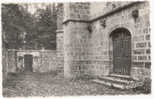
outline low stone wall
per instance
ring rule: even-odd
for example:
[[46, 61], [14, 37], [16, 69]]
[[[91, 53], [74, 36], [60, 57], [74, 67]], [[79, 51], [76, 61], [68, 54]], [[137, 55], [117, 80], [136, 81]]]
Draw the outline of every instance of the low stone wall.
[[33, 61], [34, 65], [33, 63], [33, 72], [47, 72], [56, 71], [57, 69], [57, 63], [58, 63], [56, 55], [56, 51], [39, 51], [39, 56], [35, 57]]
[[3, 83], [4, 85], [7, 78], [8, 73], [11, 72], [15, 72], [16, 70], [16, 51], [11, 51], [11, 52], [4, 48], [2, 50], [2, 75], [3, 79], [2, 77]]
[[4, 70], [8, 72], [23, 72], [25, 68], [24, 65], [25, 64], [24, 61], [24, 55], [32, 55], [33, 59], [32, 60], [32, 64], [33, 72], [46, 72], [59, 71], [63, 71], [63, 57], [61, 56], [56, 56], [59, 55], [57, 51], [55, 50], [10, 50], [6, 51], [8, 53], [6, 54], [5, 55], [4, 61], [5, 60], [3, 64], [3, 68], [5, 68]]

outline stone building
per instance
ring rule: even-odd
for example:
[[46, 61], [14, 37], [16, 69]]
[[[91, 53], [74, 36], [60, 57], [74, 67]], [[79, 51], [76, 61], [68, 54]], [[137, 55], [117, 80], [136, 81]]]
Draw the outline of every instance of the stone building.
[[[48, 72], [58, 70], [64, 72], [64, 77], [67, 79], [73, 79], [83, 77], [87, 75], [96, 79], [95, 82], [99, 82], [103, 83], [103, 80], [100, 81], [99, 79], [105, 79], [105, 84], [122, 88], [130, 88], [133, 86], [127, 86], [127, 84], [131, 85], [129, 81], [133, 81], [132, 85], [134, 86], [142, 84], [143, 80], [151, 77], [151, 63], [150, 48], [151, 44], [150, 41], [150, 37], [149, 2], [96, 2], [86, 3], [88, 2], [81, 3], [78, 2], [74, 3], [62, 3], [57, 5], [57, 49], [54, 51], [17, 51], [12, 52], [16, 53], [16, 57], [10, 53], [9, 57], [15, 57], [8, 61], [8, 68], [7, 72], [16, 72], [18, 66], [21, 67], [26, 66], [26, 62], [24, 62], [27, 58], [25, 57], [31, 57], [32, 61], [27, 63], [31, 63], [33, 72]], [[11, 65], [14, 63], [19, 63], [17, 64]], [[125, 86], [119, 86], [119, 84], [123, 85]], [[108, 82], [112, 80], [112, 83]], [[119, 82], [121, 83], [116, 83], [116, 81]]]
[[57, 37], [59, 41], [59, 48], [63, 49], [64, 57], [64, 74], [65, 78], [73, 79], [74, 78], [81, 77], [87, 75], [98, 78], [100, 77], [117, 76], [123, 77], [130, 78], [141, 81], [146, 78], [150, 76], [151, 61], [150, 56], [150, 35], [149, 6], [149, 2], [105, 2], [99, 3], [95, 2], [87, 3], [82, 3], [76, 2], [78, 3], [64, 3], [59, 6], [59, 14], [57, 23], [58, 27], [57, 33]]

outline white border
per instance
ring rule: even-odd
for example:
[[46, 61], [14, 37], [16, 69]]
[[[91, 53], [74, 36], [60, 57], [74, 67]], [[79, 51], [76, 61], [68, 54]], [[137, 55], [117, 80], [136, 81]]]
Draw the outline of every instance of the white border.
[[44, 3], [55, 2], [103, 2], [116, 1], [146, 1], [144, 0], [3, 0], [0, 2], [5, 3], [14, 3], [12, 2], [17, 3], [33, 3], [31, 2], [35, 3], [33, 2], [38, 3], [42, 3], [40, 2]]
[[[91, 2], [100, 2], [104, 1], [102, 2], [113, 1], [150, 1], [150, 5], [151, 11], [150, 15], [150, 19], [151, 35], [151, 47], [152, 45], [151, 50], [151, 61], [152, 63], [154, 58], [153, 46], [154, 44], [154, 33], [153, 35], [154, 31], [153, 32], [154, 28], [154, 11], [153, 13], [154, 9], [154, 0], [1, 0], [0, 3], [47, 3], [51, 2], [49, 3], [56, 2], [88, 2], [86, 1]], [[60, 99], [58, 98], [73, 99], [71, 98], [75, 99], [78, 98], [83, 99], [87, 98], [91, 99], [95, 98], [100, 99], [105, 98], [109, 99], [114, 98], [123, 99], [136, 98], [136, 99], [138, 98], [143, 99], [147, 98], [149, 99], [153, 97], [153, 94], [154, 93], [152, 93], [152, 95], [121, 95], [111, 96], [107, 95], [97, 96], [72, 96], [56, 97], [52, 96], [50, 97], [45, 97], [47, 98]], [[1, 50], [2, 46], [1, 37], [0, 38], [0, 47], [1, 45], [0, 56], [1, 54], [0, 61], [2, 65], [2, 49]], [[2, 83], [1, 84], [0, 89], [1, 87], [0, 94], [0, 99], [4, 98], [2, 96]], [[0, 81], [2, 82], [2, 76], [2, 72], [0, 72]], [[29, 98], [40, 99], [40, 97], [27, 97]], [[154, 68], [153, 66], [153, 62], [152, 64], [151, 68], [152, 70], [152, 72]], [[20, 98], [15, 98], [18, 99], [24, 99], [26, 98], [18, 97]], [[0, 70], [2, 70], [2, 66], [1, 64], [0, 66]], [[152, 92], [153, 92], [154, 86], [153, 88], [153, 86], [152, 87]], [[0, 10], [0, 17], [1, 15], [1, 9]], [[0, 24], [1, 22], [1, 16], [0, 18]], [[0, 31], [1, 31], [1, 24], [0, 26]], [[0, 32], [0, 37], [1, 35], [2, 32]], [[154, 83], [152, 81], [152, 84], [153, 85]], [[0, 7], [1, 8], [1, 4]], [[153, 76], [153, 72], [152, 73]], [[12, 99], [11, 97], [10, 99]]]

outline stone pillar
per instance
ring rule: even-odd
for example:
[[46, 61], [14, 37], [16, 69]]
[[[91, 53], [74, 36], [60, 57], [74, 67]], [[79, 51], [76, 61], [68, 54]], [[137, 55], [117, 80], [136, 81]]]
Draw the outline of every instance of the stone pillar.
[[84, 69], [87, 62], [86, 60], [87, 58], [88, 42], [89, 34], [90, 34], [88, 30], [89, 22], [88, 24], [89, 14], [89, 3], [68, 3], [64, 4], [64, 21], [63, 25], [64, 29], [64, 76], [65, 78], [72, 79], [83, 76], [84, 74]]

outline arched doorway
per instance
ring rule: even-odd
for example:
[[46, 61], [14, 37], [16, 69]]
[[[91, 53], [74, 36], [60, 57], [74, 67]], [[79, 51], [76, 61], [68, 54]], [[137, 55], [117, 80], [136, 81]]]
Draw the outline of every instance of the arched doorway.
[[33, 62], [33, 56], [29, 54], [25, 54], [27, 55], [24, 55], [24, 64], [25, 70], [23, 71], [28, 72], [32, 72], [33, 70], [32, 66]]
[[111, 33], [110, 37], [112, 38], [112, 43], [113, 59], [113, 72], [114, 74], [123, 75], [130, 75], [131, 65], [131, 35], [129, 31], [127, 29], [123, 28], [119, 28], [115, 30]]

